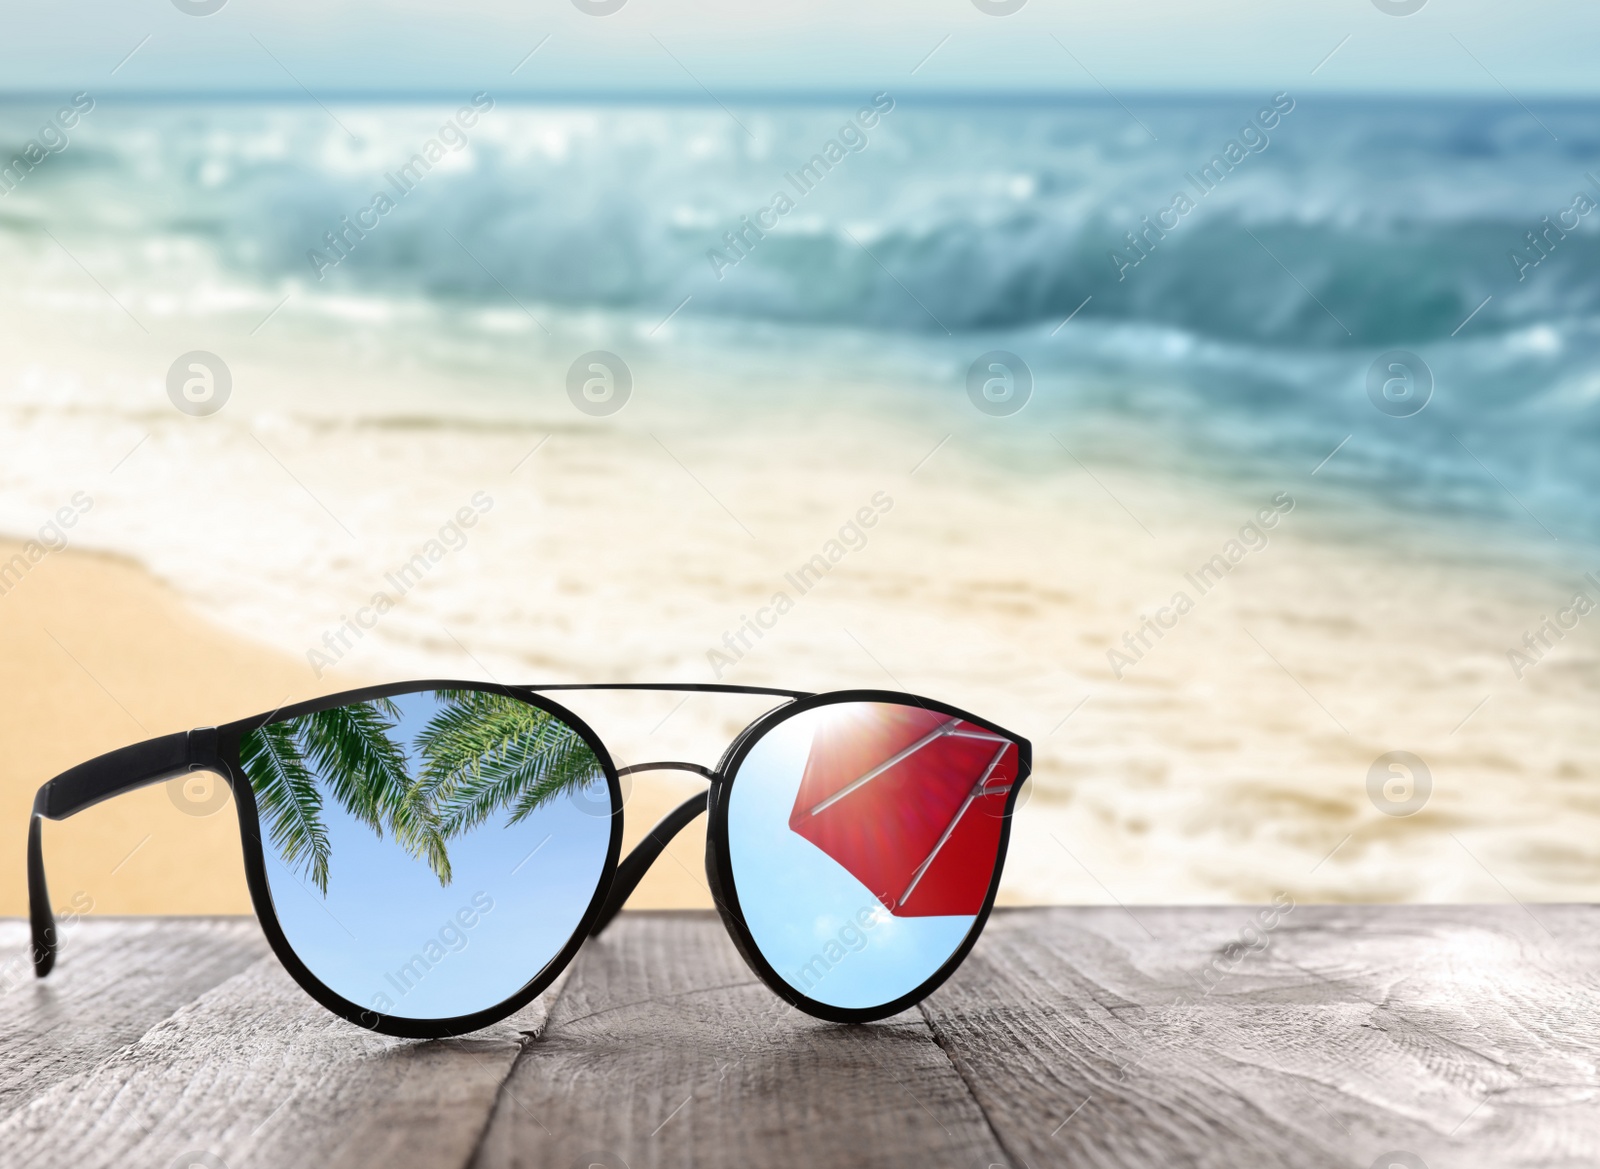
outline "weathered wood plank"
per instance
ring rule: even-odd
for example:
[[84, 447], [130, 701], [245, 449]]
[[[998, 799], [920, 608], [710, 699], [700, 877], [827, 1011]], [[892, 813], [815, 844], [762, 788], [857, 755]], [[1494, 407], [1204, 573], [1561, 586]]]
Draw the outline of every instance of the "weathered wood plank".
[[[1382, 1152], [1407, 1150], [1435, 1169], [1600, 1164], [1600, 908], [1548, 907], [1297, 907], [1279, 920], [1257, 952], [1229, 958], [1229, 943], [1250, 942], [1251, 909], [1056, 909], [1000, 911], [966, 966], [920, 1010], [872, 1027], [834, 1027], [793, 1012], [754, 980], [710, 914], [628, 914], [581, 955], [546, 1024], [551, 994], [513, 1022], [458, 1042], [418, 1043], [375, 1036], [330, 1017], [288, 980], [248, 920], [87, 920], [72, 930], [56, 976], [0, 981], [0, 1157], [7, 1166], [169, 1166], [183, 1153], [210, 1153], [232, 1169], [254, 1166], [569, 1165], [579, 1161], [653, 1165], [1180, 1166], [1371, 1166]], [[23, 924], [0, 922], [0, 941], [23, 953]]]
[[1003, 1157], [970, 1093], [916, 1011], [865, 1028], [838, 1026], [811, 1019], [782, 1003], [744, 966], [713, 913], [626, 913], [582, 954], [543, 1034], [526, 1046], [475, 1163], [478, 1169], [624, 1162], [633, 1169], [661, 1166], [719, 1167], [844, 1166], [987, 1166]]
[[538, 1029], [552, 991], [509, 1022], [461, 1040], [421, 1043], [376, 1035], [333, 1017], [296, 987], [274, 957], [267, 956], [213, 988], [88, 1071], [62, 1080], [0, 1123], [0, 1144], [7, 1166], [169, 1166], [183, 1154], [211, 1154], [232, 1169], [253, 1167], [462, 1166], [470, 1159], [520, 1047], [521, 1031]]
[[17, 1109], [39, 1093], [94, 1066], [209, 989], [260, 959], [269, 949], [256, 923], [250, 918], [84, 918], [60, 923], [62, 941], [59, 962], [47, 980], [34, 977], [28, 954], [28, 924], [14, 919], [0, 921], [0, 1085], [0, 1116]]
[[1592, 961], [1600, 947], [1600, 911], [1590, 906], [1301, 907], [1281, 917], [1260, 953], [1229, 957], [1230, 942], [1255, 943], [1252, 909], [1056, 909], [998, 913], [971, 959], [922, 1009], [971, 1086], [1015, 1165], [1154, 1166], [1370, 1166], [1387, 1151], [1408, 1151], [1432, 1166], [1559, 1166], [1600, 1164], [1600, 983]]

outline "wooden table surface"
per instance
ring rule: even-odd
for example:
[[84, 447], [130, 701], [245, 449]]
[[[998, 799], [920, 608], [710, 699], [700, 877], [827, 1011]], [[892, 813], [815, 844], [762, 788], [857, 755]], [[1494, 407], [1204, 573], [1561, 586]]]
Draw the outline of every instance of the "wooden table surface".
[[628, 913], [580, 955], [565, 980], [511, 1022], [457, 1041], [417, 1042], [378, 1037], [328, 1015], [290, 982], [249, 918], [86, 919], [70, 927], [55, 975], [39, 982], [25, 966], [25, 924], [0, 923], [0, 1165], [89, 1167], [598, 1166], [768, 1167], [1211, 1166], [1595, 1167], [1600, 1150], [1600, 908], [1544, 906], [1294, 907], [1262, 941], [1249, 908], [1062, 908], [998, 911], [966, 965], [920, 1008], [878, 1025], [828, 1025], [787, 1008], [753, 978], [710, 913]]

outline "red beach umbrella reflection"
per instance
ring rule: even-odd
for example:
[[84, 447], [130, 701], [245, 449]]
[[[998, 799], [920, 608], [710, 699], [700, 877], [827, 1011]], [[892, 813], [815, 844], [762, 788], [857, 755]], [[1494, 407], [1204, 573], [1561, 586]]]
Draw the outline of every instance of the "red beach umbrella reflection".
[[789, 825], [857, 877], [894, 916], [974, 915], [981, 910], [993, 873], [1007, 795], [1017, 774], [1018, 752], [1013, 742], [965, 721], [922, 708], [878, 703], [843, 703], [827, 708], [813, 739]]

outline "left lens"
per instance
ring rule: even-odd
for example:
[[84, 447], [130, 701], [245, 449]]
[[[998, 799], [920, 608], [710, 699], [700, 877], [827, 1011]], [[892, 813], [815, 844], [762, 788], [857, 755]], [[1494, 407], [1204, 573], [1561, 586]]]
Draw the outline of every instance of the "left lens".
[[856, 1010], [884, 1007], [918, 990], [941, 970], [977, 927], [995, 879], [1011, 792], [1020, 777], [1022, 757], [1017, 741], [950, 712], [915, 703], [835, 701], [803, 709], [767, 729], [738, 762], [727, 793], [727, 848], [737, 907], [754, 943], [775, 974], [801, 995], [829, 1006]]
[[515, 996], [568, 945], [595, 901], [612, 847], [614, 818], [620, 806], [614, 780], [582, 731], [551, 709], [496, 691], [465, 688], [404, 693], [299, 714], [245, 733], [239, 760], [257, 806], [266, 876], [276, 919], [294, 953], [320, 982], [365, 1012], [414, 1020], [454, 1019], [487, 1010]]

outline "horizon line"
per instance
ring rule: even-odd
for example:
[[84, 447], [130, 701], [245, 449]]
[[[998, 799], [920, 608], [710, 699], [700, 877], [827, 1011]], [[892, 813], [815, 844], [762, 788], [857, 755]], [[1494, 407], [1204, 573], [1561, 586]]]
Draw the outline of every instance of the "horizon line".
[[[593, 90], [580, 88], [520, 89], [497, 93], [482, 88], [464, 92], [489, 92], [497, 102], [624, 104], [653, 103], [708, 107], [727, 102], [746, 104], [817, 104], [861, 101], [865, 92], [892, 92], [897, 101], [918, 101], [934, 104], [1037, 104], [1067, 102], [1085, 105], [1116, 105], [1125, 100], [1156, 102], [1199, 99], [1209, 101], [1260, 100], [1262, 91], [1238, 89], [1127, 89], [1115, 97], [1095, 88], [957, 89], [861, 90], [834, 88], [727, 89], [715, 95], [684, 89]], [[463, 100], [464, 90], [437, 86], [422, 88], [328, 89], [318, 93], [288, 88], [191, 89], [121, 88], [95, 91], [95, 99], [172, 103], [205, 100], [234, 103], [271, 102], [283, 104], [432, 102]], [[1600, 91], [1553, 93], [1516, 98], [1478, 90], [1377, 90], [1318, 88], [1298, 91], [1306, 97], [1353, 103], [1428, 102], [1518, 107], [1528, 102], [1545, 105], [1585, 104], [1600, 100]], [[62, 91], [31, 88], [8, 89], [0, 85], [0, 104], [60, 100]]]

